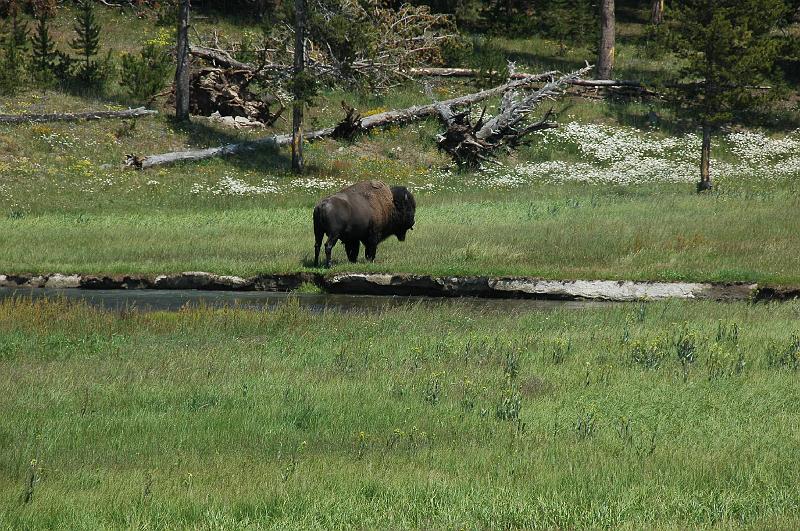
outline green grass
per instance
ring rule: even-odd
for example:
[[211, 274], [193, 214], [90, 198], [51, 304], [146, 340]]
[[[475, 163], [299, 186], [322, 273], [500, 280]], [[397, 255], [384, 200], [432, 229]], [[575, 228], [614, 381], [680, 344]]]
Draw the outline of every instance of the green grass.
[[[565, 185], [513, 192], [432, 195], [420, 197], [416, 228], [402, 244], [393, 238], [379, 245], [377, 262], [350, 264], [339, 246], [334, 249], [335, 271], [377, 271], [437, 274], [531, 275], [552, 278], [598, 278], [688, 280], [744, 280], [795, 283], [800, 280], [795, 251], [800, 245], [796, 195], [782, 190], [762, 191], [761, 195], [726, 195], [694, 196], [688, 187], [623, 187], [597, 190]], [[199, 270], [241, 275], [269, 272], [291, 272], [308, 268], [314, 247], [310, 218], [314, 197], [299, 198], [276, 204], [250, 199], [237, 206], [234, 199], [222, 200], [216, 209], [207, 205], [189, 209], [153, 208], [148, 211], [64, 213], [38, 213], [0, 220], [1, 272], [130, 273], [151, 274]]]
[[[310, 314], [289, 303], [276, 312], [189, 310], [173, 313], [108, 313], [62, 303], [5, 302], [0, 305], [0, 526], [9, 528], [230, 527], [422, 527], [671, 528], [702, 527], [797, 528], [800, 505], [797, 336], [798, 304], [762, 305], [668, 302], [584, 310], [482, 315], [466, 309], [412, 307], [368, 315]], [[32, 471], [34, 475], [32, 501], [22, 503]], [[680, 338], [688, 361], [682, 365], [675, 346]]]

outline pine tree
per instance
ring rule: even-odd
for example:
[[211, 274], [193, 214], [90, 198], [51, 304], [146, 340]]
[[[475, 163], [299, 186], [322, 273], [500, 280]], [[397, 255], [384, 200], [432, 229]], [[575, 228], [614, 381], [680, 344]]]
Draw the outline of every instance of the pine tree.
[[0, 62], [0, 88], [3, 92], [10, 93], [14, 92], [24, 82], [24, 69], [26, 60], [28, 28], [26, 23], [19, 17], [16, 4], [12, 3], [9, 7], [9, 20], [0, 39], [0, 45], [2, 49], [2, 58]]
[[47, 12], [42, 12], [37, 17], [37, 24], [35, 32], [31, 39], [32, 47], [32, 56], [33, 76], [40, 85], [45, 86], [52, 84], [55, 77], [54, 73], [55, 65], [55, 45], [49, 32], [48, 17]]
[[734, 114], [751, 108], [762, 98], [771, 96], [769, 92], [755, 91], [747, 87], [774, 80], [775, 64], [780, 38], [773, 31], [780, 22], [785, 6], [782, 0], [684, 0], [676, 15], [675, 34], [678, 54], [686, 60], [687, 66], [681, 70], [681, 89], [675, 93], [675, 100], [690, 119], [696, 122], [702, 129], [702, 139], [699, 192], [713, 187], [710, 172], [711, 136], [714, 130], [733, 119]]
[[96, 86], [101, 82], [98, 61], [91, 59], [99, 53], [99, 38], [101, 29], [95, 18], [93, 4], [90, 0], [81, 0], [79, 4], [79, 14], [74, 29], [78, 36], [71, 41], [70, 45], [82, 59], [77, 74], [77, 80], [87, 86]]

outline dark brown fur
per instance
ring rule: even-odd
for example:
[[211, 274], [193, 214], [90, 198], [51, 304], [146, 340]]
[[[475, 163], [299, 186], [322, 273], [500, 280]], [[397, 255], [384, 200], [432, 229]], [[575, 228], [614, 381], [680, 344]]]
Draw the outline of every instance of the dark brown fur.
[[408, 230], [413, 230], [415, 210], [415, 201], [412, 194], [404, 187], [389, 187], [381, 181], [372, 180], [357, 183], [319, 201], [314, 210], [315, 252], [315, 265], [318, 265], [319, 256], [323, 235], [328, 236], [325, 246], [326, 266], [330, 267], [332, 249], [340, 238], [344, 244], [348, 258], [352, 263], [357, 260], [361, 243], [365, 245], [367, 260], [374, 261], [378, 243], [392, 235], [403, 241]]

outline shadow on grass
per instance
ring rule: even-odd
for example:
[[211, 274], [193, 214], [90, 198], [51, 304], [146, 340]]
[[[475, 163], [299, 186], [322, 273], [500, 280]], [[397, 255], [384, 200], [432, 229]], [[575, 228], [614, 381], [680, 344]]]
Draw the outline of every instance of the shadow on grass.
[[[171, 117], [167, 121], [168, 127], [172, 133], [183, 136], [193, 145], [211, 148], [231, 144], [239, 144], [251, 142], [277, 134], [277, 132], [265, 132], [257, 137], [253, 137], [241, 135], [234, 131], [227, 131], [214, 127], [201, 118], [194, 118], [189, 122], [180, 122]], [[243, 154], [227, 156], [226, 160], [242, 170], [262, 171], [268, 169], [288, 172], [291, 171], [291, 158], [284, 149], [271, 145], [261, 145]]]

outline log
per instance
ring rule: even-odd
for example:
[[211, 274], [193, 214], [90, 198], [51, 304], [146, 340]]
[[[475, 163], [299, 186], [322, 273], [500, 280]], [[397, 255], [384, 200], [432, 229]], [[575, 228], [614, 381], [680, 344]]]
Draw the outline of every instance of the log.
[[[594, 88], [628, 88], [639, 89], [645, 94], [657, 95], [641, 81], [624, 79], [576, 79], [565, 82], [574, 86]], [[411, 76], [426, 77], [477, 77], [481, 71], [470, 68], [449, 68], [432, 67], [428, 68], [412, 68], [404, 72]], [[682, 88], [701, 85], [702, 81], [679, 83], [666, 83], [662, 86], [669, 88]], [[772, 86], [758, 85], [745, 85], [744, 87], [751, 90], [760, 90], [764, 91], [771, 90]], [[510, 75], [510, 79], [523, 79], [538, 75], [518, 72]], [[734, 87], [739, 85], [730, 84]]]
[[[191, 55], [216, 63], [218, 66], [222, 66], [239, 70], [245, 70], [256, 71], [257, 67], [251, 64], [241, 62], [235, 59], [223, 50], [194, 45], [190, 45], [189, 50]], [[290, 66], [280, 65], [276, 65], [290, 69]]]
[[[181, 151], [149, 156], [141, 158], [134, 155], [127, 155], [125, 165], [137, 169], [144, 169], [181, 162], [191, 162], [221, 156], [236, 154], [266, 147], [277, 147], [291, 144], [292, 134], [283, 134], [264, 138], [249, 142], [234, 143], [212, 148]], [[312, 141], [326, 137], [331, 137], [335, 128], [331, 127], [306, 133], [303, 137], [305, 141]]]
[[[447, 77], [476, 77], [480, 74], [480, 70], [469, 68], [412, 68], [405, 72], [412, 76]], [[644, 88], [644, 86], [640, 81], [634, 80], [617, 80], [595, 79], [576, 79], [565, 82], [571, 85], [591, 87], [623, 87]], [[509, 76], [511, 80], [524, 79], [537, 74], [532, 74], [516, 72]]]
[[[449, 107], [462, 107], [482, 101], [510, 90], [526, 88], [535, 83], [552, 77], [558, 72], [548, 72], [536, 75], [532, 75], [523, 79], [511, 81], [500, 86], [452, 99], [426, 105], [419, 105], [399, 110], [392, 110], [361, 118], [345, 128], [350, 135], [379, 127], [418, 120], [437, 115], [437, 105], [445, 105]], [[138, 169], [144, 169], [179, 162], [194, 161], [240, 153], [262, 147], [287, 145], [291, 143], [292, 134], [282, 134], [268, 137], [249, 142], [232, 144], [206, 149], [181, 151], [143, 157], [128, 155], [126, 165]], [[333, 137], [337, 127], [330, 127], [303, 134], [304, 141], [311, 141], [327, 137]]]
[[135, 117], [154, 115], [159, 111], [146, 109], [143, 107], [133, 109], [129, 109], [121, 111], [97, 111], [77, 113], [32, 114], [10, 115], [0, 115], [0, 124], [10, 124], [40, 122], [72, 122], [84, 120], [137, 118]]
[[[469, 68], [453, 68], [431, 67], [425, 68], [411, 68], [403, 72], [411, 76], [422, 77], [426, 76], [431, 77], [476, 77], [480, 74], [480, 70]], [[509, 76], [513, 80], [522, 79], [535, 74], [519, 73], [514, 73]], [[488, 74], [496, 74], [496, 72], [488, 72]]]

